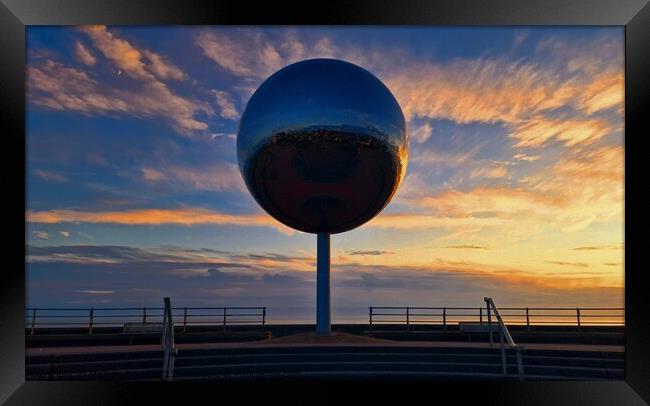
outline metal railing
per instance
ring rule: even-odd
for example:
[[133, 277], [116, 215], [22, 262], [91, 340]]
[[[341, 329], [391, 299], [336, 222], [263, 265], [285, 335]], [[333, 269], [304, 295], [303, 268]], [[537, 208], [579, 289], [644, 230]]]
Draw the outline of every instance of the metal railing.
[[498, 326], [500, 342], [502, 369], [504, 375], [507, 375], [507, 362], [506, 358], [504, 338], [510, 348], [515, 351], [517, 363], [519, 380], [524, 380], [524, 375], [522, 355], [523, 347], [515, 343], [497, 308], [492, 299], [487, 296], [484, 300], [487, 308], [488, 326], [488, 332], [490, 339], [490, 345], [493, 345], [492, 331], [491, 312], [494, 312], [498, 322]]
[[172, 380], [173, 378], [174, 364], [177, 353], [177, 349], [175, 345], [173, 319], [170, 298], [166, 297], [164, 300], [164, 308], [163, 325], [161, 343], [164, 353], [164, 357], [162, 378], [166, 380]]
[[[154, 323], [164, 323], [165, 307], [151, 307], [125, 308], [25, 308], [25, 319], [26, 335], [37, 335], [40, 329], [53, 329], [57, 328], [80, 329], [91, 335], [98, 332], [99, 327], [121, 327], [127, 323], [139, 322], [143, 325]], [[172, 323], [185, 334], [188, 328], [194, 326], [212, 326], [220, 327], [225, 331], [228, 326], [241, 325], [255, 325], [264, 327], [266, 323], [266, 307], [178, 307], [169, 309]]]
[[[624, 326], [624, 308], [602, 307], [501, 307], [500, 311], [505, 324], [524, 326], [529, 329], [533, 326], [555, 325], [562, 326], [574, 326], [579, 330], [586, 326]], [[462, 322], [477, 322], [482, 324], [487, 316], [486, 308], [480, 307], [405, 307], [371, 306], [369, 310], [369, 321], [370, 327], [377, 324], [405, 324], [407, 331], [412, 326], [430, 324], [442, 325], [445, 331], [449, 325], [456, 325]]]

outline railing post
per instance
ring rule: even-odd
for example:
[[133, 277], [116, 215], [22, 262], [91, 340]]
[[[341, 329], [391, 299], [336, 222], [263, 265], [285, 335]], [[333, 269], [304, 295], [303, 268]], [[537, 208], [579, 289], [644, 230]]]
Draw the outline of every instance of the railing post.
[[530, 308], [526, 307], [526, 320], [527, 330], [530, 330], [530, 326], [529, 313], [529, 309]]
[[489, 298], [484, 298], [486, 304], [486, 308], [488, 321], [488, 330], [490, 346], [493, 346], [492, 325], [491, 318], [491, 312], [490, 307]]
[[406, 320], [407, 330], [410, 330], [410, 310], [408, 306], [406, 309]]
[[499, 333], [500, 341], [501, 353], [502, 365], [503, 375], [507, 375], [506, 357], [505, 353], [504, 336], [501, 326], [499, 326]]
[[483, 324], [483, 316], [482, 307], [480, 307], [479, 310], [479, 316], [480, 324]]
[[266, 307], [263, 307], [262, 310], [262, 326], [265, 326], [266, 311]]
[[34, 307], [32, 314], [31, 328], [30, 335], [34, 335], [35, 327], [35, 322], [37, 309], [35, 308]]
[[369, 330], [372, 330], [373, 320], [373, 310], [372, 306], [369, 306]]
[[581, 331], [581, 326], [580, 313], [580, 309], [578, 308], [576, 308], [577, 321], [578, 331]]
[[443, 307], [443, 328], [445, 332], [447, 330], [446, 317], [446, 307]]
[[89, 315], [89, 319], [88, 334], [91, 335], [92, 335], [93, 326], [94, 320], [94, 309], [91, 308], [90, 311]]
[[146, 323], [147, 314], [146, 311], [146, 307], [143, 307], [143, 309], [142, 324], [145, 325]]
[[226, 307], [224, 307], [223, 310], [223, 331], [226, 331], [226, 320], [227, 314]]
[[186, 334], [187, 320], [187, 307], [184, 307], [184, 311], [183, 326], [183, 334]]
[[516, 348], [516, 355], [518, 368], [519, 380], [522, 381], [524, 380], [523, 359], [522, 361], [521, 347]]
[[166, 380], [173, 380], [175, 359], [177, 352], [175, 345], [173, 320], [171, 303], [170, 298], [166, 297], [164, 299], [163, 325], [163, 329], [161, 337], [161, 342], [164, 352], [163, 371], [162, 378]]

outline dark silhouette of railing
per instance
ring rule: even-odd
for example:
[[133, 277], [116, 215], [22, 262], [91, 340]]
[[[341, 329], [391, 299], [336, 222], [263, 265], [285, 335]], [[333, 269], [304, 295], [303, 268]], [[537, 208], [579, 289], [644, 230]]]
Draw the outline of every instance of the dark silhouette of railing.
[[493, 312], [497, 320], [496, 327], [499, 332], [502, 367], [503, 374], [507, 376], [507, 366], [505, 348], [506, 342], [510, 349], [515, 351], [517, 363], [519, 380], [524, 380], [524, 371], [523, 366], [522, 353], [525, 349], [521, 346], [515, 343], [504, 321], [503, 320], [499, 310], [492, 299], [487, 296], [484, 300], [486, 304], [486, 308], [488, 319], [488, 333], [490, 337], [490, 345], [493, 346], [492, 335], [492, 328], [491, 315]]
[[173, 380], [175, 361], [178, 351], [175, 345], [173, 319], [170, 298], [164, 298], [163, 328], [162, 332], [161, 343], [164, 353], [164, 358], [162, 378], [166, 380]]
[[[579, 330], [584, 326], [624, 326], [624, 308], [602, 307], [498, 307], [505, 324], [512, 325], [520, 325], [525, 326], [529, 329], [533, 326], [556, 325], [576, 326]], [[369, 323], [371, 327], [377, 324], [404, 324], [407, 329], [414, 325], [432, 324], [442, 325], [444, 330], [450, 325], [466, 322], [475, 322], [482, 323], [487, 322], [487, 310], [482, 307], [405, 307], [371, 306], [369, 310]]]
[[[131, 325], [138, 323], [144, 326], [164, 323], [165, 308], [161, 307], [151, 307], [125, 308], [25, 308], [25, 319], [26, 333], [30, 335], [38, 334], [38, 329], [71, 328], [84, 329], [90, 336], [98, 327], [121, 327], [127, 324]], [[171, 309], [171, 318], [174, 325], [185, 334], [190, 326], [214, 326], [221, 327], [224, 331], [229, 326], [241, 325], [266, 326], [266, 307], [176, 307]]]

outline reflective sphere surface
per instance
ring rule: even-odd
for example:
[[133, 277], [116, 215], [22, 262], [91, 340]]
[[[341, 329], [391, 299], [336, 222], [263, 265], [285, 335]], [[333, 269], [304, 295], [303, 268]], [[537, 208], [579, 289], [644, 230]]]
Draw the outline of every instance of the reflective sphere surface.
[[290, 65], [270, 76], [251, 97], [242, 116], [237, 137], [237, 151], [240, 170], [251, 193], [264, 210], [280, 222], [295, 229], [312, 233], [322, 232], [337, 233], [350, 230], [370, 220], [388, 204], [405, 173], [408, 154], [408, 142], [404, 116], [397, 102], [386, 86], [369, 72], [353, 64], [333, 59], [312, 59]]

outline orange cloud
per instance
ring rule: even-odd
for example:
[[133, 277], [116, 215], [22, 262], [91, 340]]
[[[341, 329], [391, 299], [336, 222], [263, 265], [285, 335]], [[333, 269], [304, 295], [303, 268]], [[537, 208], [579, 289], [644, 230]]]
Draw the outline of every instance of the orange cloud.
[[580, 101], [581, 108], [589, 114], [592, 114], [599, 111], [615, 107], [621, 111], [624, 107], [624, 75], [621, 67], [621, 71], [616, 73], [600, 75], [591, 83], [585, 88]]
[[151, 78], [151, 73], [145, 69], [145, 64], [142, 59], [142, 53], [128, 42], [115, 36], [107, 30], [106, 26], [97, 25], [93, 26], [86, 26], [80, 27], [80, 30], [88, 35], [93, 41], [96, 47], [109, 59], [113, 61], [115, 65], [131, 76], [138, 78]]
[[172, 166], [159, 169], [147, 168], [142, 168], [142, 174], [144, 179], [149, 182], [170, 184], [175, 187], [188, 188], [195, 190], [220, 191], [238, 191], [248, 193], [244, 182], [237, 165], [226, 163], [222, 163], [206, 167], [198, 168], [183, 166]]
[[499, 226], [497, 236], [519, 238], [550, 230], [569, 232], [582, 230], [597, 222], [623, 222], [624, 150], [622, 146], [606, 146], [570, 154], [549, 168], [543, 168], [527, 177], [516, 187], [478, 187], [468, 191], [449, 189], [434, 195], [418, 193], [419, 180], [416, 176], [410, 188], [412, 193], [400, 195], [400, 202], [413, 209], [431, 211], [431, 216], [394, 215], [390, 216], [381, 215], [376, 219], [381, 224], [396, 223], [395, 227], [411, 228], [441, 227], [453, 230], [478, 232], [488, 227]]
[[508, 222], [508, 219], [494, 218], [480, 218], [469, 215], [463, 216], [445, 216], [409, 214], [380, 214], [367, 223], [364, 227], [369, 227], [402, 230], [411, 230], [435, 228], [444, 228], [448, 229], [455, 228], [480, 228], [488, 226], [500, 226]]
[[187, 78], [187, 76], [181, 69], [162, 56], [153, 52], [144, 49], [143, 53], [149, 61], [148, 69], [158, 77], [164, 80], [168, 79], [179, 80], [183, 80]]
[[[197, 113], [202, 112], [214, 116], [213, 108], [207, 103], [182, 97], [174, 93], [162, 80], [170, 79], [179, 80], [188, 78], [184, 72], [164, 57], [149, 50], [140, 50], [127, 41], [118, 37], [104, 26], [84, 26], [79, 29], [90, 37], [97, 49], [121, 71], [139, 81], [141, 85], [128, 90], [124, 90], [113, 84], [106, 86], [92, 78], [87, 73], [50, 60], [39, 66], [33, 65], [28, 67], [28, 88], [31, 101], [40, 106], [58, 110], [73, 110], [91, 114], [125, 113], [137, 116], [157, 116], [171, 120], [175, 129], [182, 134], [189, 134], [207, 129], [207, 123], [194, 118]], [[78, 58], [87, 65], [91, 65], [91, 57], [96, 61], [87, 48], [77, 41], [77, 50]]]
[[511, 136], [518, 140], [515, 147], [538, 147], [550, 140], [554, 138], [558, 140], [563, 141], [566, 146], [573, 146], [577, 144], [590, 144], [602, 138], [613, 130], [614, 128], [611, 122], [600, 119], [577, 119], [573, 118], [565, 119], [552, 119], [543, 116], [539, 116], [520, 124], [514, 124]]
[[108, 114], [114, 112], [123, 113], [139, 116], [157, 116], [172, 120], [176, 129], [183, 134], [193, 131], [207, 129], [207, 123], [194, 119], [194, 115], [201, 111], [211, 114], [211, 108], [207, 104], [177, 96], [163, 83], [154, 78], [143, 82], [142, 87], [134, 90], [121, 90], [102, 85], [93, 79], [86, 73], [74, 68], [67, 67], [60, 63], [49, 60], [40, 66], [31, 66], [27, 68], [29, 99], [37, 105], [57, 110], [72, 110], [92, 114]]
[[[412, 63], [407, 66], [390, 67], [382, 76], [399, 101], [407, 119], [419, 118], [448, 119], [460, 123], [482, 122], [493, 123], [505, 123], [512, 131], [512, 136], [519, 140], [518, 146], [537, 147], [554, 137], [570, 146], [593, 142], [621, 126], [622, 116], [620, 123], [591, 118], [594, 113], [613, 108], [618, 112], [623, 110], [624, 84], [622, 59], [623, 47], [621, 43], [596, 41], [576, 48], [551, 38], [541, 44], [538, 51], [550, 50], [549, 65], [503, 59], [461, 59], [442, 64], [430, 63]], [[548, 112], [563, 107], [574, 108], [574, 114], [566, 120], [554, 120]], [[416, 141], [419, 133], [414, 131]]]
[[228, 119], [235, 119], [239, 117], [239, 114], [228, 93], [223, 91], [212, 90], [211, 93], [215, 96], [217, 104], [221, 108], [220, 117]]
[[195, 37], [196, 45], [201, 48], [205, 56], [212, 60], [222, 68], [236, 75], [261, 79], [266, 77], [281, 68], [284, 64], [281, 56], [275, 46], [263, 34], [248, 30], [238, 30], [232, 34], [221, 31], [211, 31], [205, 30]]
[[96, 58], [92, 54], [81, 42], [77, 41], [75, 45], [75, 52], [78, 60], [84, 64], [88, 66], [93, 66], [96, 62]]
[[490, 166], [486, 166], [480, 167], [472, 171], [469, 175], [470, 179], [483, 178], [487, 178], [491, 179], [498, 178], [506, 178], [509, 174], [507, 167], [504, 165], [492, 165]]
[[281, 224], [271, 217], [266, 215], [231, 215], [200, 208], [186, 208], [182, 209], [138, 209], [119, 211], [105, 211], [97, 212], [69, 210], [27, 211], [26, 218], [28, 222], [42, 224], [73, 223], [103, 223], [133, 225], [153, 225], [174, 224], [188, 226], [194, 225], [207, 224], [266, 227], [270, 227], [289, 235], [293, 234], [295, 231]]

